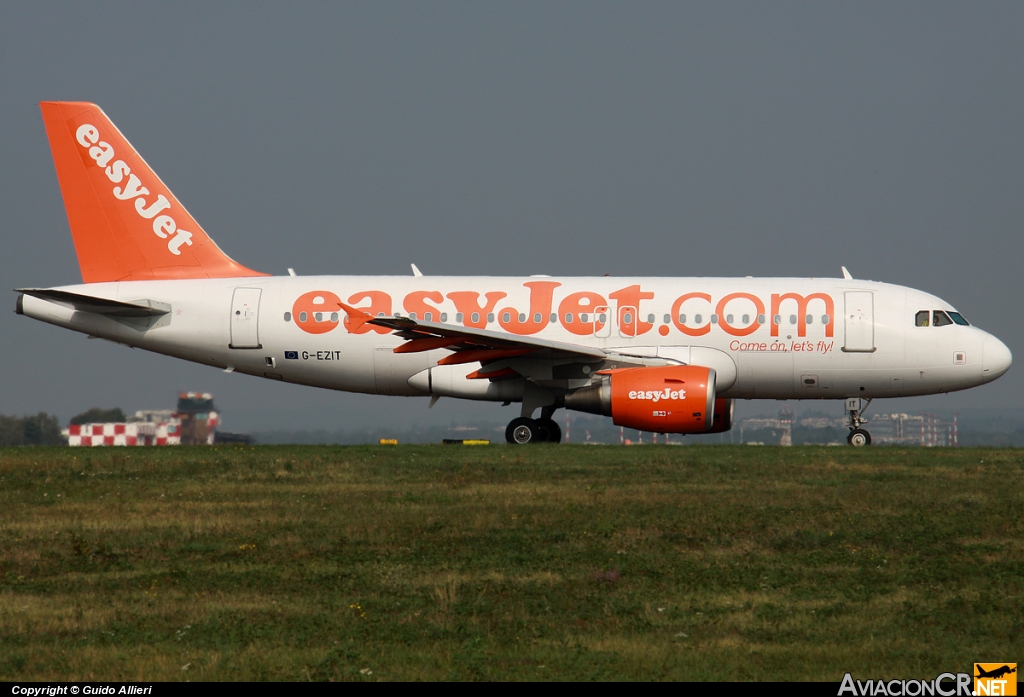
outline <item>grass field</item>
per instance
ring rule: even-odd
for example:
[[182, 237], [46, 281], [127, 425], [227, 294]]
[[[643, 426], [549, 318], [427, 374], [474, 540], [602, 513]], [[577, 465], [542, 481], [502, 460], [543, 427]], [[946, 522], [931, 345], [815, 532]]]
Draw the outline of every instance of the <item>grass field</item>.
[[1024, 450], [847, 448], [496, 446], [261, 447], [107, 449], [27, 448], [0, 450], [0, 680], [269, 680], [547, 679], [832, 680], [851, 670], [855, 677], [933, 677], [941, 671], [968, 671], [974, 661], [1024, 661]]

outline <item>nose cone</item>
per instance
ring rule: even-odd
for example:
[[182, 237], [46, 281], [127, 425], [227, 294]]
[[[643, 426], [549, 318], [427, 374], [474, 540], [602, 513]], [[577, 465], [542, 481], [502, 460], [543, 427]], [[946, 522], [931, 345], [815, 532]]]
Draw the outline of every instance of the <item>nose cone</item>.
[[1009, 368], [1012, 362], [1012, 356], [1010, 350], [1000, 340], [993, 336], [988, 336], [983, 345], [982, 372], [983, 382], [987, 383], [1003, 375]]

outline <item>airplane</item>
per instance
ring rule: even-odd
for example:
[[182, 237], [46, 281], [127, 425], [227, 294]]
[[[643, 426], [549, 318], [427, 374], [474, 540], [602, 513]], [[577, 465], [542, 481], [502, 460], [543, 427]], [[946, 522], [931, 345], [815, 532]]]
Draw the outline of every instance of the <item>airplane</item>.
[[423, 276], [413, 264], [411, 276], [294, 276], [271, 276], [235, 262], [220, 249], [96, 104], [81, 102], [41, 102], [41, 109], [84, 283], [65, 286], [17, 289], [16, 313], [95, 337], [239, 373], [280, 381], [358, 393], [429, 397], [432, 405], [441, 397], [521, 404], [505, 431], [508, 443], [561, 442], [561, 430], [551, 416], [560, 408], [610, 416], [616, 425], [649, 432], [681, 434], [718, 433], [731, 429], [735, 399], [845, 399], [851, 446], [870, 445], [864, 412], [873, 399], [944, 393], [990, 383], [1010, 369], [1012, 354], [998, 338], [971, 325], [952, 305], [930, 294], [898, 285], [854, 279], [843, 267], [843, 278], [676, 278]]
[[997, 668], [987, 671], [981, 668], [977, 663], [976, 667], [979, 673], [974, 677], [979, 678], [993, 678], [997, 679], [1016, 672], [1016, 667], [1012, 668], [1008, 665], [1005, 664]]

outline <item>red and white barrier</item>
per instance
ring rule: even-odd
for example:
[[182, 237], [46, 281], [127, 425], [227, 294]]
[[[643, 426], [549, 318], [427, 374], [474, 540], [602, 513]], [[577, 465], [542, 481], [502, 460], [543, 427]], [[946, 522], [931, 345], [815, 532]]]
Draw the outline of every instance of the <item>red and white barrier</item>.
[[135, 422], [129, 423], [94, 423], [79, 425], [70, 425], [68, 429], [68, 445], [85, 447], [106, 446], [139, 446], [180, 444], [179, 424], [176, 420], [168, 423]]

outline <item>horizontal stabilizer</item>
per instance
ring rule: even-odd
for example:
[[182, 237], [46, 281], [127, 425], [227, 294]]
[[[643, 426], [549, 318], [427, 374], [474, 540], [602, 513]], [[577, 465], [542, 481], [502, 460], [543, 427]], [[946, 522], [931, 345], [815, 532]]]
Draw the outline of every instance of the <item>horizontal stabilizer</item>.
[[27, 288], [14, 290], [18, 292], [80, 311], [115, 317], [152, 317], [164, 315], [171, 311], [171, 306], [167, 304], [149, 300], [139, 300], [131, 302], [125, 302], [96, 297], [60, 290]]

